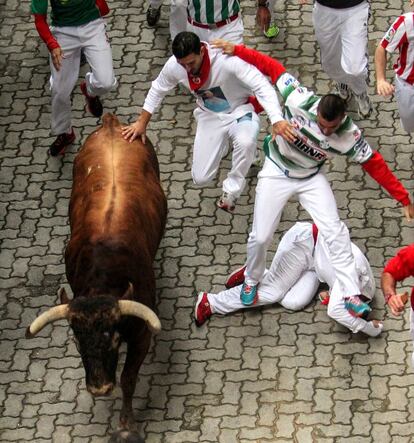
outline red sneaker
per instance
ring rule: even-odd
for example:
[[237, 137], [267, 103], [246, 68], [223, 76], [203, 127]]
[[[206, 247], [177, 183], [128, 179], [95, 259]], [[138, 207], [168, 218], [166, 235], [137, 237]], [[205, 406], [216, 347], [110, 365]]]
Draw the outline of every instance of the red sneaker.
[[88, 111], [95, 117], [98, 118], [102, 116], [103, 112], [103, 107], [99, 97], [95, 96], [95, 97], [90, 96], [87, 91], [86, 82], [84, 81], [82, 82], [81, 82], [80, 86], [82, 93], [85, 97], [86, 102]]
[[238, 286], [244, 283], [245, 278], [244, 273], [246, 269], [246, 265], [245, 265], [240, 268], [232, 272], [228, 278], [224, 286], [228, 289]]
[[66, 147], [73, 143], [76, 137], [72, 127], [71, 132], [72, 133], [67, 133], [59, 134], [56, 139], [52, 144], [49, 149], [49, 154], [52, 156], [58, 156], [59, 154], [63, 155]]
[[203, 324], [210, 318], [212, 314], [210, 304], [208, 300], [207, 293], [205, 292], [199, 292], [197, 298], [198, 296], [195, 306], [195, 320], [196, 326], [200, 327]]

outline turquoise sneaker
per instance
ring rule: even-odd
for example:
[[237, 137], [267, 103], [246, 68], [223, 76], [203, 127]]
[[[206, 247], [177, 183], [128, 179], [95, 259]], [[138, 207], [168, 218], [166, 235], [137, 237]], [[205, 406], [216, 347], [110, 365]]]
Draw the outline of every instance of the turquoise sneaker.
[[345, 307], [353, 317], [362, 317], [366, 315], [373, 310], [371, 308], [367, 303], [362, 302], [358, 296], [350, 296], [352, 297], [347, 297], [344, 299], [345, 305]]
[[241, 290], [240, 297], [241, 301], [243, 305], [248, 306], [255, 304], [258, 300], [257, 285], [249, 285], [244, 282]]
[[276, 24], [272, 22], [266, 32], [265, 30], [264, 33], [265, 37], [270, 38], [268, 39], [274, 38], [279, 34], [280, 30]]

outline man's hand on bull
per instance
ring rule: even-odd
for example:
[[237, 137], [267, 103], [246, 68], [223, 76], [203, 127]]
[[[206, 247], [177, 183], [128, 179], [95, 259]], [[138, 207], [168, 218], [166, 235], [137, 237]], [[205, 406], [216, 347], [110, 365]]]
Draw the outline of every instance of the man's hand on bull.
[[411, 202], [410, 204], [404, 207], [403, 210], [404, 215], [407, 221], [411, 222], [410, 221], [414, 220], [414, 206]]
[[142, 112], [136, 121], [128, 126], [122, 127], [122, 134], [123, 138], [131, 143], [140, 136], [143, 143], [146, 144], [146, 128], [150, 119], [152, 114], [144, 110]]
[[274, 141], [277, 135], [278, 135], [282, 137], [287, 141], [292, 143], [296, 140], [296, 135], [294, 127], [286, 120], [282, 120], [277, 122], [272, 125], [272, 141]]
[[145, 144], [146, 138], [146, 127], [142, 125], [142, 123], [138, 120], [132, 124], [131, 125], [122, 127], [122, 134], [123, 138], [131, 143], [132, 142], [137, 138], [140, 136], [143, 143]]
[[235, 44], [232, 43], [222, 39], [216, 39], [211, 42], [211, 46], [214, 48], [220, 48], [224, 54], [230, 55], [234, 55], [234, 52]]

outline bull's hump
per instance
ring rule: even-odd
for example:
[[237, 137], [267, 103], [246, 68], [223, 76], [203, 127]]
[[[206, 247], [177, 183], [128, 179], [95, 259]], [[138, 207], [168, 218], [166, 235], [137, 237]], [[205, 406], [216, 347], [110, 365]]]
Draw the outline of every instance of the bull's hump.
[[102, 122], [103, 120], [103, 127], [108, 128], [117, 127], [121, 126], [121, 124], [118, 119], [114, 114], [110, 113], [106, 113], [103, 117]]

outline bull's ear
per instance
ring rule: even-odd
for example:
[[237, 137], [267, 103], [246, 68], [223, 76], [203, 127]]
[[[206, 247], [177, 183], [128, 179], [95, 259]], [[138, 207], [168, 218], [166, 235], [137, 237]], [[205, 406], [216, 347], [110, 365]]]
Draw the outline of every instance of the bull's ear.
[[133, 294], [134, 290], [133, 285], [131, 282], [128, 282], [128, 287], [127, 289], [121, 298], [123, 300], [133, 300]]
[[63, 288], [65, 287], [60, 287], [58, 291], [58, 295], [60, 299], [61, 304], [69, 304], [70, 301], [65, 289]]

